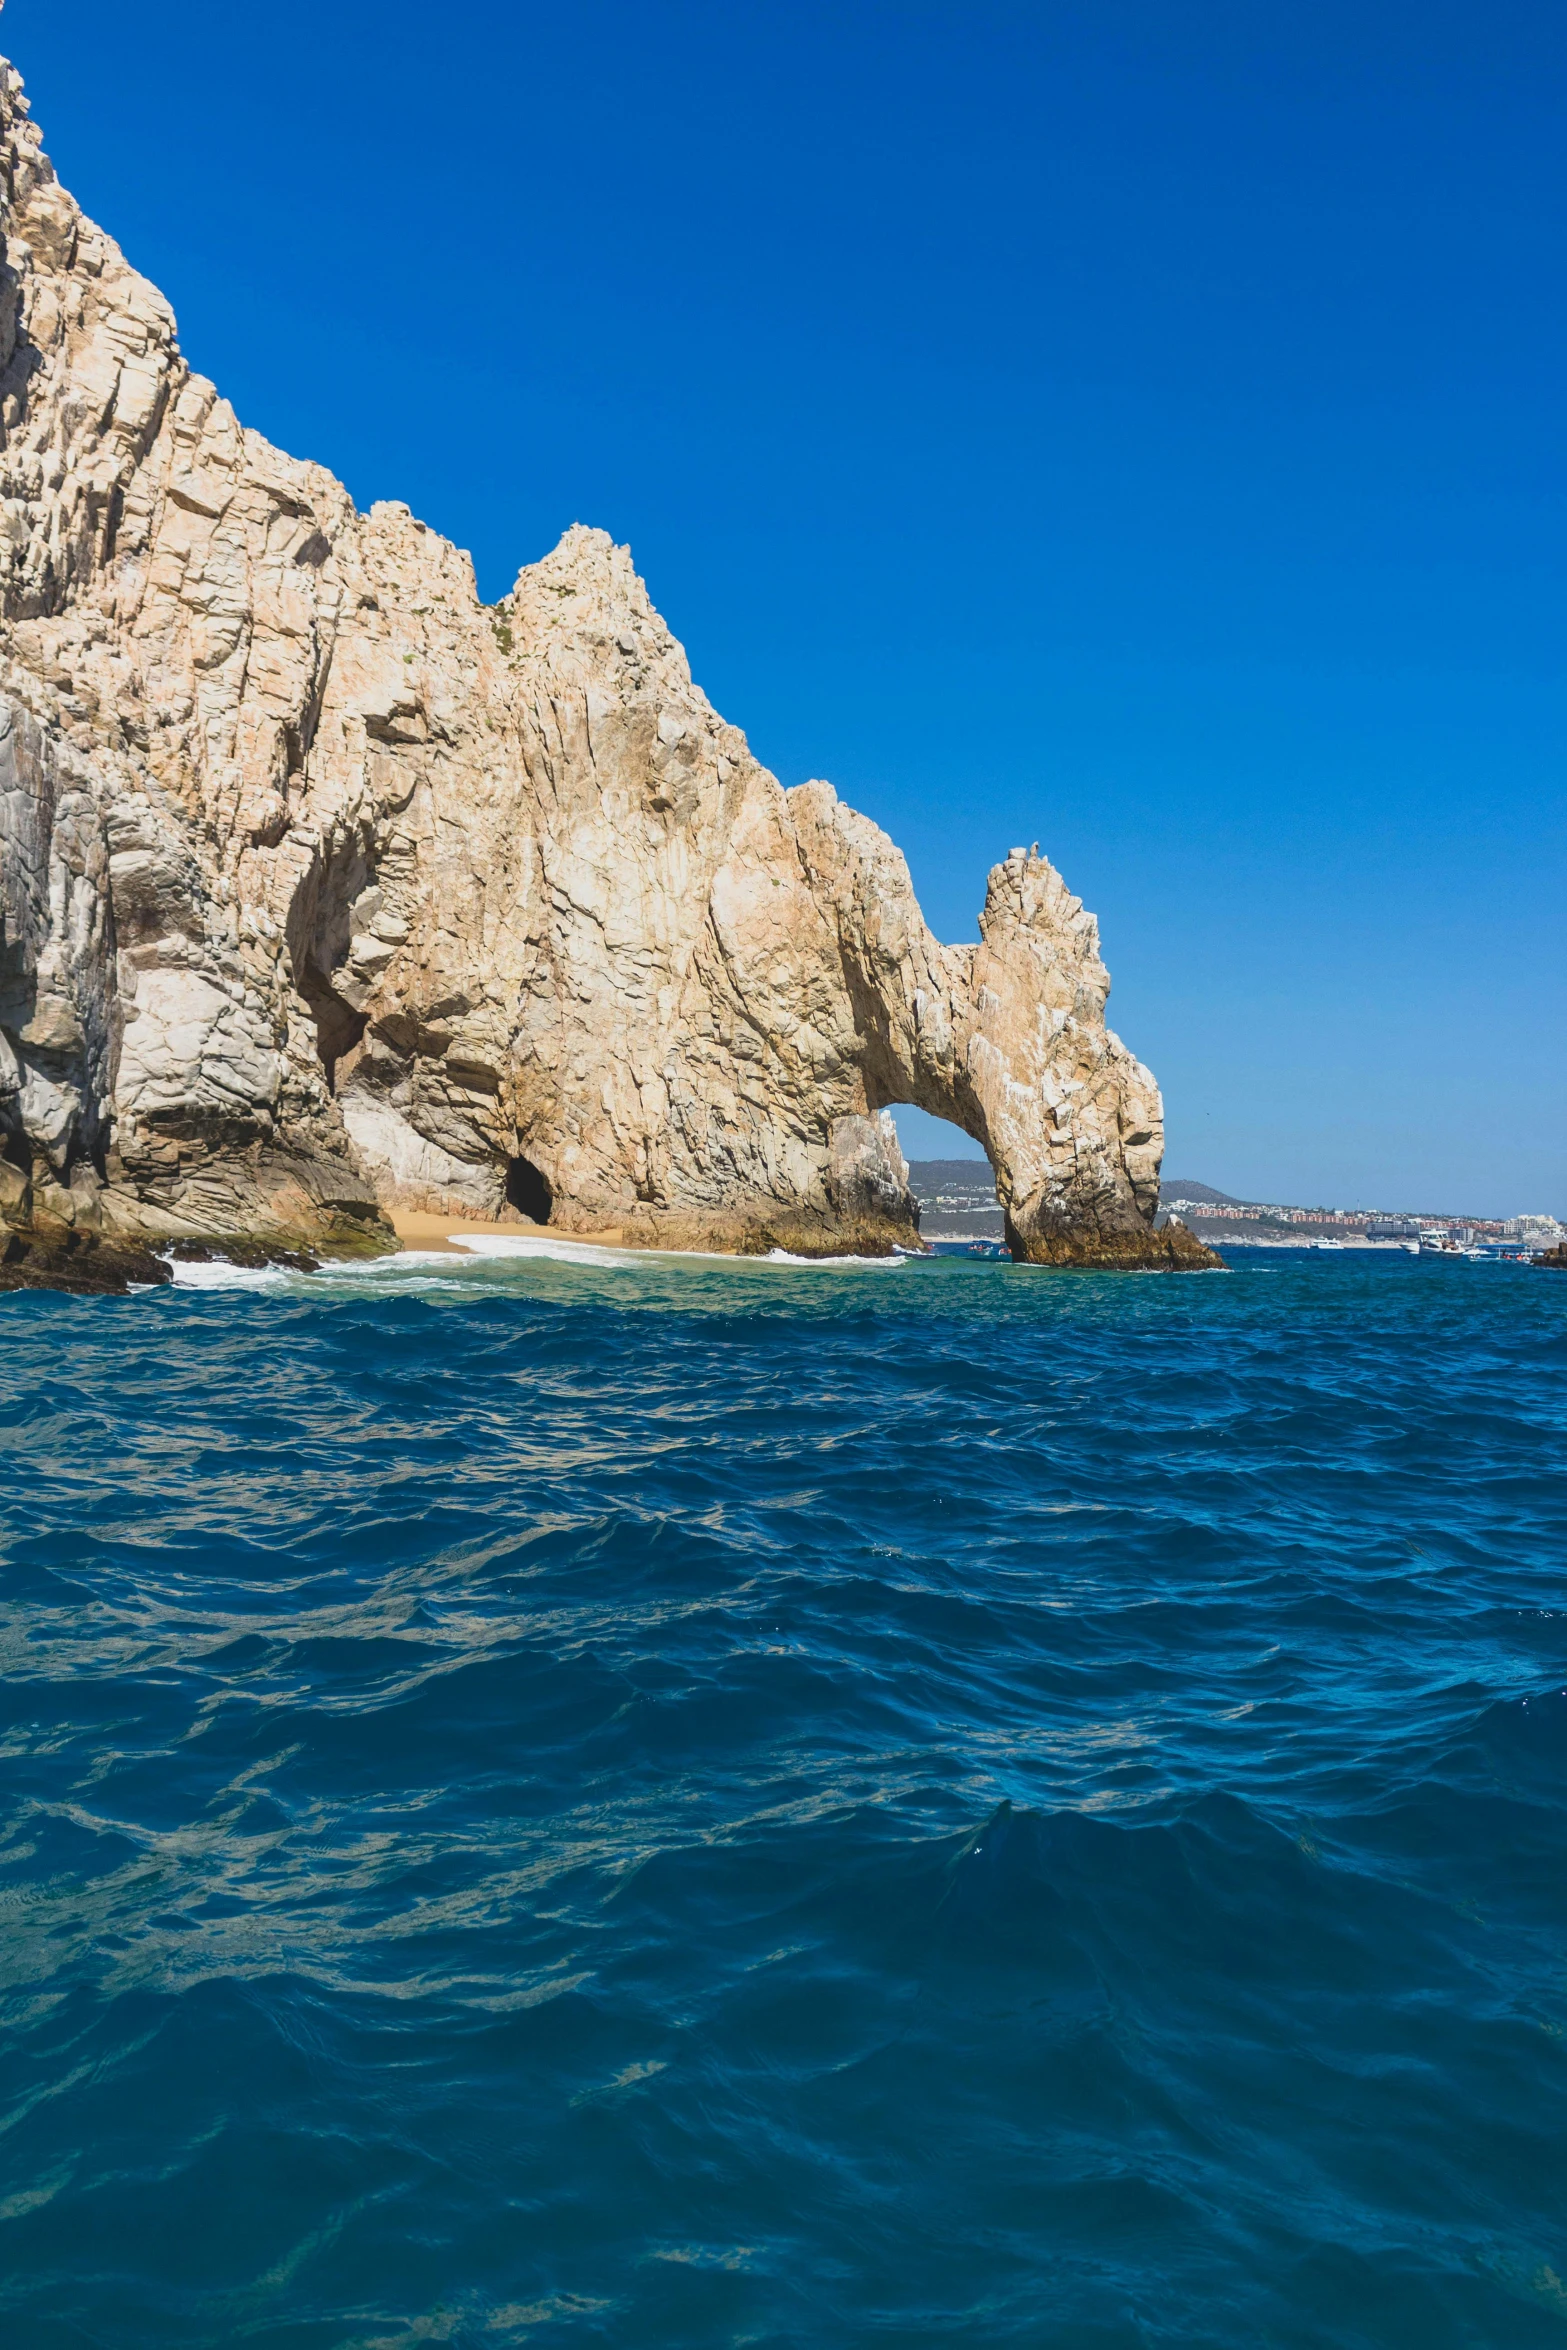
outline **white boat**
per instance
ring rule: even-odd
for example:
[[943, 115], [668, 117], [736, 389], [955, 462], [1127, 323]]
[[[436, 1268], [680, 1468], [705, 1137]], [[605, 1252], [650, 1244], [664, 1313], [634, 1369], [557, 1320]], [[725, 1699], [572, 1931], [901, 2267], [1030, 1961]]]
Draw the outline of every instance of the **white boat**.
[[1309, 1245], [1312, 1249], [1320, 1251], [1332, 1251], [1341, 1252], [1344, 1248], [1345, 1244], [1340, 1240], [1328, 1238], [1321, 1238], [1310, 1241]]

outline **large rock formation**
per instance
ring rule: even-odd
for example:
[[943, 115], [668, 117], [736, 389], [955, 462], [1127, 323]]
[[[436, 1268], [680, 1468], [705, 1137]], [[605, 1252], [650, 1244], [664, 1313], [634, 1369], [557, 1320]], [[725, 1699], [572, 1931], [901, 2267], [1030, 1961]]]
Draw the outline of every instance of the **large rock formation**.
[[197, 1235], [377, 1246], [389, 1205], [540, 1219], [637, 1242], [736, 1248], [879, 1249], [914, 1238], [914, 1213], [886, 1105], [910, 1101], [962, 1125], [991, 1155], [1014, 1255], [1051, 1263], [1165, 1264], [1206, 1257], [1179, 1229], [1154, 1232], [1163, 1128], [1157, 1087], [1104, 1023], [1108, 985], [1093, 920], [1042, 858], [1017, 850], [991, 873], [978, 946], [943, 947], [926, 928], [896, 847], [819, 781], [786, 793], [700, 693], [622, 547], [577, 527], [494, 608], [479, 604], [470, 560], [394, 503], [361, 514], [329, 473], [270, 448], [181, 358], [170, 308], [58, 185], [10, 68], [0, 92], [0, 854], [0, 1214], [33, 1239]]

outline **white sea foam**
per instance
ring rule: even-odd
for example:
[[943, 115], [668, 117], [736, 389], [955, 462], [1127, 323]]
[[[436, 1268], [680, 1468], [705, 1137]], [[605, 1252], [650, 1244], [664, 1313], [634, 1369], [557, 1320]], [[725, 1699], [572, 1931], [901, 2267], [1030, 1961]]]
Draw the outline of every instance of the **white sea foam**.
[[414, 1272], [426, 1282], [445, 1280], [450, 1286], [460, 1280], [466, 1269], [462, 1260], [445, 1251], [404, 1249], [373, 1259], [354, 1259], [324, 1262], [310, 1279], [355, 1281]]
[[[414, 1273], [423, 1280], [461, 1280], [466, 1259], [550, 1261], [615, 1271], [661, 1263], [727, 1266], [738, 1271], [768, 1265], [807, 1270], [892, 1270], [908, 1260], [903, 1256], [873, 1257], [850, 1255], [814, 1257], [776, 1249], [761, 1256], [742, 1256], [732, 1252], [623, 1249], [557, 1236], [453, 1233], [445, 1250], [406, 1248], [376, 1259], [325, 1263], [314, 1278], [352, 1280]], [[175, 1286], [202, 1290], [270, 1288], [291, 1278], [287, 1267], [244, 1267], [220, 1260], [188, 1263], [170, 1260]]]
[[899, 1269], [907, 1260], [904, 1256], [874, 1257], [851, 1255], [820, 1257], [798, 1255], [778, 1248], [767, 1253], [762, 1262], [809, 1268]]
[[246, 1267], [219, 1260], [194, 1262], [170, 1261], [173, 1286], [201, 1290], [236, 1289], [256, 1289], [270, 1287], [288, 1278], [287, 1269], [279, 1267]]
[[[697, 1263], [742, 1269], [771, 1264], [802, 1268], [894, 1269], [905, 1260], [901, 1257], [830, 1256], [810, 1257], [776, 1249], [761, 1257], [715, 1251], [619, 1248], [557, 1236], [450, 1233], [451, 1246], [475, 1257], [498, 1259], [539, 1259], [618, 1270], [661, 1263]], [[382, 1262], [393, 1267], [442, 1261], [430, 1252], [405, 1251]]]
[[638, 1252], [614, 1250], [583, 1242], [541, 1237], [479, 1234], [469, 1236], [450, 1234], [453, 1246], [480, 1257], [551, 1259], [556, 1261], [620, 1269], [637, 1261]]
[[400, 1271], [412, 1267], [444, 1267], [449, 1271], [457, 1270], [449, 1251], [441, 1250], [419, 1250], [406, 1248], [373, 1259], [328, 1261], [320, 1268], [323, 1273], [359, 1277], [382, 1272]]

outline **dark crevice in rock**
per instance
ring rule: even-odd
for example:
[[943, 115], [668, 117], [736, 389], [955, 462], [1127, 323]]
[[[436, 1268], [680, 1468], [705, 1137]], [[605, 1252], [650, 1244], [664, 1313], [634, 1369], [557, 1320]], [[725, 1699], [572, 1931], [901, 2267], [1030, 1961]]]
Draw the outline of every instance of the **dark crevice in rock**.
[[318, 1053], [329, 1090], [335, 1094], [337, 1066], [362, 1040], [367, 1018], [345, 1003], [314, 964], [307, 963], [299, 977], [300, 990], [311, 1010], [315, 1020]]

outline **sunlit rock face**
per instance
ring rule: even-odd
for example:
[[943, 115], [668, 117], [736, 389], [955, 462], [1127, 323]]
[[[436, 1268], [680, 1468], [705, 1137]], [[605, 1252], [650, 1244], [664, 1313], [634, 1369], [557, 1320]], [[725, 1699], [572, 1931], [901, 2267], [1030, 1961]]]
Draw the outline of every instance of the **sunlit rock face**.
[[360, 514], [332, 475], [268, 446], [180, 356], [170, 308], [58, 185], [9, 68], [0, 113], [5, 270], [0, 278], [0, 1211], [16, 1230], [258, 1236], [377, 1246], [397, 1205], [694, 1247], [882, 1250], [915, 1241], [916, 1217], [886, 1106], [907, 1100], [961, 1124], [991, 1155], [1014, 1254], [1047, 1262], [1169, 1263], [1196, 1246], [1153, 1229], [1163, 1128], [1155, 1083], [1108, 1029], [1096, 927], [1045, 859], [1016, 851], [991, 874], [978, 946], [943, 947], [924, 925], [901, 853], [821, 782], [786, 793], [703, 696], [622, 547], [577, 526], [493, 608], [478, 602], [470, 559], [393, 503]]

